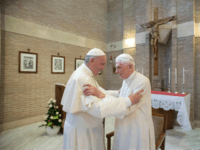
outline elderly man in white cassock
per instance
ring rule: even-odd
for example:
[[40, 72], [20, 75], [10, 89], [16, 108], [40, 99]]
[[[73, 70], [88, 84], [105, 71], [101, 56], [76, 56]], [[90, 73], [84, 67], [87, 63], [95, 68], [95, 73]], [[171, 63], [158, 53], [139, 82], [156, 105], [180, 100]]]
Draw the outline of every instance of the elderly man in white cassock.
[[[114, 116], [119, 118], [123, 116], [126, 112], [128, 107], [137, 103], [138, 103], [141, 96], [142, 90], [133, 95], [128, 95], [125, 97], [117, 98], [106, 94], [107, 92], [102, 88], [98, 84], [94, 78], [101, 70], [105, 68], [106, 58], [105, 54], [101, 49], [94, 48], [87, 53], [85, 60], [85, 64], [83, 64], [77, 69], [73, 73], [67, 83], [62, 99], [61, 103], [63, 106], [63, 110], [67, 113], [64, 128], [63, 149], [76, 149], [99, 150], [105, 150], [105, 146], [103, 141], [103, 131], [102, 122], [104, 117]], [[85, 96], [83, 92], [85, 84], [95, 87], [97, 93], [93, 92], [93, 95]]]
[[[120, 117], [116, 118], [115, 123], [114, 139], [113, 144], [112, 150], [125, 150], [134, 149], [138, 150], [142, 149], [155, 150], [155, 139], [154, 128], [152, 119], [151, 100], [151, 88], [150, 83], [148, 78], [138, 72], [134, 70], [135, 66], [134, 60], [132, 56], [128, 54], [121, 54], [115, 59], [116, 65], [116, 73], [118, 73], [123, 80], [122, 88], [118, 91], [107, 91], [107, 94], [110, 94], [116, 97], [127, 97], [131, 93], [135, 93], [140, 90], [144, 89], [140, 102], [127, 108], [125, 114]], [[87, 96], [97, 92], [96, 88], [88, 84], [89, 87], [84, 90], [84, 94]]]

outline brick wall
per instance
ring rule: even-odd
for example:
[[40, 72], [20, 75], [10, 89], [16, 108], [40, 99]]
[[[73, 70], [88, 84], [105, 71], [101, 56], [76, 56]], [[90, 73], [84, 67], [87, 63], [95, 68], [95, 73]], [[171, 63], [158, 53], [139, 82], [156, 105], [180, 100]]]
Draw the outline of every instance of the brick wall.
[[194, 0], [177, 0], [177, 15], [178, 19], [177, 20], [177, 24], [179, 24], [187, 22], [194, 21], [194, 8], [193, 8], [195, 4], [194, 3], [193, 4]]
[[[196, 37], [195, 40], [195, 68], [196, 72], [195, 77], [196, 84], [195, 85], [195, 90], [196, 88], [195, 94], [194, 111], [194, 120], [196, 120], [200, 121], [200, 94], [199, 96], [200, 90], [200, 37]], [[196, 0], [195, 3], [195, 21], [196, 23], [200, 23], [200, 1]]]
[[[2, 75], [3, 71], [2, 60], [3, 62], [2, 58], [1, 43], [2, 41], [1, 36], [2, 38], [1, 29], [1, 19], [0, 22], [0, 110], [2, 110], [4, 106], [3, 103], [3, 92], [4, 94], [3, 82], [2, 78], [3, 76]], [[1, 17], [1, 6], [0, 8], [0, 19]]]
[[194, 119], [200, 121], [200, 93], [199, 95], [200, 91], [200, 37], [199, 37], [195, 39], [195, 45], [196, 43], [195, 48], [196, 52], [195, 57], [195, 64], [196, 76], [195, 74], [196, 80], [195, 78], [196, 82], [195, 89], [196, 89], [195, 93], [194, 112], [195, 112], [194, 115]]
[[[136, 0], [136, 14], [135, 12], [136, 18], [136, 23], [137, 25], [145, 23], [149, 21], [150, 21], [149, 15], [148, 17], [147, 14], [152, 10], [145, 9], [148, 8], [149, 8], [149, 1], [147, 0]], [[136, 29], [136, 33], [138, 33], [146, 31], [147, 30], [143, 28], [139, 28], [137, 27]]]
[[[3, 98], [0, 102], [0, 115], [2, 116], [0, 119], [0, 124], [41, 115], [46, 114], [46, 106], [49, 99], [55, 97], [55, 83], [61, 83], [66, 84], [70, 76], [74, 70], [74, 58], [79, 58], [80, 54], [83, 59], [90, 48], [77, 46], [38, 38], [15, 33], [2, 30], [1, 57], [1, 63], [2, 67], [1, 76], [1, 80], [4, 90], [1, 90]], [[14, 1], [10, 0], [1, 1], [2, 7], [2, 15], [7, 15], [45, 26], [59, 30], [68, 32], [87, 38], [104, 42], [106, 41], [106, 23], [107, 5], [106, 1], [87, 1], [86, 3], [82, 3], [82, 1], [50, 1], [46, 0], [40, 1], [35, 1], [29, 0], [25, 1], [19, 0]], [[38, 53], [38, 74], [32, 74], [18, 73], [18, 59], [19, 51], [26, 51], [29, 47], [32, 53]], [[61, 56], [65, 56], [65, 74], [51, 74], [51, 55], [57, 55], [58, 51]], [[105, 88], [105, 70], [102, 75], [95, 77], [100, 85]]]
[[85, 1], [79, 0], [74, 1], [72, 0], [64, 0], [66, 1], [59, 0], [53, 1], [45, 0], [39, 1], [41, 0], [25, 0], [27, 1], [21, 0], [1, 0], [2, 6], [2, 13], [11, 16], [28, 21], [36, 23], [42, 25], [57, 29], [58, 30], [68, 32], [85, 37], [91, 39], [106, 42], [106, 26], [107, 20], [106, 22], [107, 12], [107, 4], [105, 0], [89, 0]]
[[172, 29], [172, 65], [170, 75], [170, 81], [171, 79], [170, 83], [171, 91], [175, 91], [175, 83], [174, 85], [175, 81], [175, 68], [177, 68], [178, 58], [177, 38], [177, 28], [173, 28], [175, 29]]
[[123, 39], [135, 38], [136, 28], [135, 29], [136, 23], [136, 14], [135, 16], [136, 10], [136, 0], [124, 0], [123, 3]]
[[[149, 45], [149, 34], [146, 34], [146, 43], [140, 44], [136, 44], [136, 54], [135, 58], [136, 66], [136, 70], [141, 73], [142, 73], [142, 68], [143, 70], [144, 75], [150, 78], [150, 54]], [[152, 5], [150, 1], [146, 0], [141, 0], [143, 1], [136, 0], [136, 23], [137, 25], [149, 22], [151, 19], [151, 7]], [[136, 26], [136, 33], [139, 33], [149, 31], [149, 29], [142, 28], [138, 28], [138, 26]]]
[[[130, 39], [135, 39], [136, 29], [136, 0], [124, 0], [123, 3], [123, 40]], [[136, 58], [136, 48], [134, 47], [130, 48], [123, 49], [123, 53], [130, 54], [135, 60]]]
[[200, 1], [196, 0], [195, 1], [195, 21], [196, 23], [200, 23]]
[[[174, 33], [174, 29], [172, 29], [170, 37], [168, 43], [166, 45], [162, 45], [160, 44], [158, 45], [162, 48], [158, 51], [161, 53], [161, 60], [160, 58], [159, 63], [162, 65], [159, 65], [159, 69], [161, 77], [160, 80], [164, 79], [164, 89], [166, 90], [168, 88], [169, 78], [169, 74], [168, 69], [171, 68], [172, 70], [172, 44], [175, 39], [177, 35], [175, 31]], [[163, 18], [167, 17], [172, 16], [172, 0], [165, 1], [163, 0], [162, 2]], [[167, 23], [170, 24], [172, 24], [172, 22]], [[175, 15], [174, 13], [173, 15]], [[171, 81], [170, 82], [171, 84]]]
[[191, 94], [190, 109], [190, 120], [193, 121], [194, 121], [194, 112], [195, 90], [195, 57], [194, 52], [195, 54], [195, 49], [194, 44], [195, 40], [193, 36], [189, 36], [191, 37], [184, 37], [178, 38], [177, 42], [178, 46], [178, 64], [177, 68], [178, 76], [178, 91], [182, 92], [183, 76], [183, 67], [185, 70], [185, 88], [186, 92]]
[[[194, 111], [195, 91], [195, 40], [194, 36], [186, 36], [184, 37], [178, 37], [177, 40], [177, 46], [178, 52], [177, 56], [178, 60], [177, 64], [178, 74], [178, 91], [182, 92], [183, 74], [183, 68], [185, 68], [185, 79], [186, 83], [185, 88], [186, 92], [191, 94], [190, 109], [190, 121], [193, 122], [194, 120]], [[195, 6], [194, 0], [177, 0], [177, 24], [180, 24], [192, 21], [195, 21], [195, 14], [194, 16], [195, 11], [194, 4]]]
[[[108, 0], [108, 4], [107, 21], [107, 43], [116, 42], [121, 41], [123, 38], [123, 2], [120, 0]], [[124, 52], [121, 50], [113, 52], [112, 51], [108, 52], [107, 53], [107, 58], [110, 58], [110, 54], [112, 57], [112, 63], [109, 62], [109, 60], [107, 61], [106, 68], [106, 90], [117, 90], [121, 87], [122, 81], [118, 75], [118, 74], [113, 73], [113, 69], [115, 66], [115, 58], [120, 54]], [[112, 49], [111, 47], [110, 51]]]
[[171, 16], [172, 0], [166, 0], [168, 1], [163, 0], [162, 3], [163, 1], [163, 8], [166, 8], [164, 9], [163, 10], [163, 17], [166, 17]]
[[159, 69], [162, 70], [161, 74], [162, 78], [160, 79], [164, 79], [164, 89], [167, 89], [168, 87], [169, 78], [169, 74], [168, 69], [171, 68], [172, 64], [172, 39], [171, 36], [167, 44], [167, 45], [164, 46], [165, 48], [163, 52], [162, 51], [163, 56], [160, 58], [164, 58], [160, 60], [162, 61], [161, 65], [162, 63], [162, 68]]
[[107, 22], [107, 43], [115, 42], [120, 41], [123, 39], [123, 7], [122, 7], [123, 5], [122, 0], [111, 0], [109, 1], [108, 2]]

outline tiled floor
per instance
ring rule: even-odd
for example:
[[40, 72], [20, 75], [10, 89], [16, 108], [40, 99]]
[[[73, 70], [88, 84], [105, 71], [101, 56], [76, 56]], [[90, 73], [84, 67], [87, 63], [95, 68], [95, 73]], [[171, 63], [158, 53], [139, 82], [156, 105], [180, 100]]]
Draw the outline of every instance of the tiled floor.
[[[34, 150], [32, 149], [39, 150], [48, 150], [46, 149], [62, 150], [63, 137], [62, 135], [58, 135], [54, 137], [50, 137], [47, 135], [44, 127], [38, 128], [38, 126], [42, 123], [40, 122], [38, 123], [37, 123], [21, 127], [1, 132], [0, 135], [0, 150]], [[165, 149], [187, 149], [200, 150], [200, 128], [197, 128], [188, 132], [184, 132], [181, 128], [176, 126], [173, 130], [167, 130], [166, 142], [166, 146]], [[110, 129], [111, 127], [113, 125], [110, 125]]]
[[200, 128], [195, 128], [195, 129], [188, 132], [186, 131], [182, 131], [181, 127], [175, 126], [173, 130], [167, 130], [166, 145], [166, 149], [196, 149], [200, 150]]

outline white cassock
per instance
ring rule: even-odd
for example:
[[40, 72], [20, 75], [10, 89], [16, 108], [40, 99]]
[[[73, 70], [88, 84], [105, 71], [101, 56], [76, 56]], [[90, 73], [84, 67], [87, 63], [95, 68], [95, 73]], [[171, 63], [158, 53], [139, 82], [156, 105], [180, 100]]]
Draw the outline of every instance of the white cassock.
[[131, 102], [129, 98], [117, 98], [108, 95], [103, 99], [98, 98], [94, 96], [88, 96], [86, 97], [83, 93], [84, 88], [83, 85], [88, 84], [95, 86], [100, 90], [106, 93], [97, 83], [94, 78], [91, 70], [83, 63], [79, 68], [74, 71], [69, 80], [65, 88], [61, 103], [63, 106], [63, 111], [67, 112], [64, 128], [64, 132], [63, 147], [64, 150], [69, 149], [76, 149], [99, 150], [105, 150], [102, 121], [104, 117], [115, 116], [121, 116], [126, 113], [126, 109]]
[[[138, 150], [143, 149], [155, 150], [155, 139], [154, 128], [152, 119], [151, 100], [151, 89], [149, 79], [136, 71], [134, 71], [127, 79], [123, 80], [122, 88], [121, 88], [120, 92], [119, 97], [126, 97], [132, 93], [132, 92], [135, 93], [144, 88], [144, 92], [142, 93], [142, 97], [140, 100], [140, 102], [127, 108], [126, 114], [122, 116], [123, 119], [116, 118], [115, 121], [115, 125], [114, 138], [112, 150], [125, 150], [134, 149]], [[111, 92], [114, 93], [114, 91]]]

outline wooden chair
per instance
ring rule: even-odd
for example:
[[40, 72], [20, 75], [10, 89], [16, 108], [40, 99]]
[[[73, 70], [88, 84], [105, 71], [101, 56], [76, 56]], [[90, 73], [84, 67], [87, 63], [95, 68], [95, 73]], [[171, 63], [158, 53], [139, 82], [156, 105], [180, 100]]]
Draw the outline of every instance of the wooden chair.
[[56, 105], [60, 108], [58, 108], [60, 112], [61, 110], [62, 122], [62, 126], [60, 131], [63, 135], [64, 124], [66, 116], [66, 111], [65, 113], [62, 109], [63, 106], [61, 104], [62, 97], [65, 89], [65, 86], [61, 84], [59, 85], [56, 84], [55, 87], [55, 93]]
[[166, 134], [167, 122], [166, 115], [157, 113], [155, 113], [153, 111], [152, 116], [154, 125], [155, 137], [156, 145], [156, 149], [160, 149], [159, 148], [162, 150], [166, 149], [165, 148], [165, 142]]
[[[160, 149], [163, 150], [165, 149], [165, 145], [166, 129], [166, 116], [164, 114], [154, 113], [153, 111], [152, 115], [154, 126], [155, 133], [156, 149]], [[115, 131], [111, 132], [107, 134], [106, 133], [107, 141], [107, 150], [111, 150], [111, 137], [114, 136], [114, 132]]]

